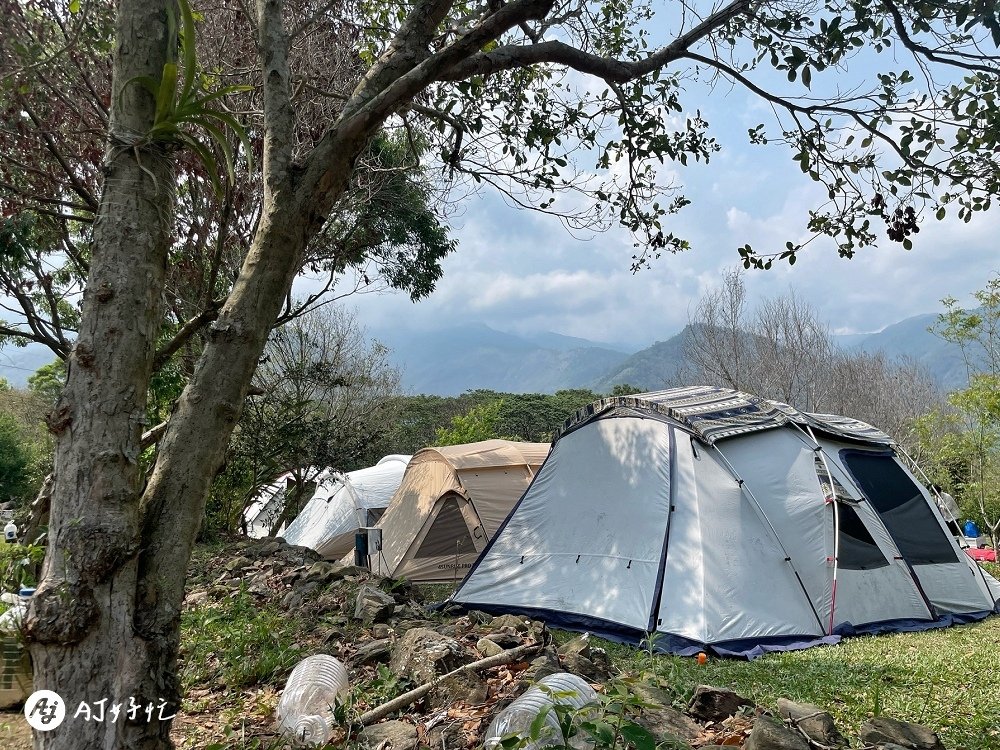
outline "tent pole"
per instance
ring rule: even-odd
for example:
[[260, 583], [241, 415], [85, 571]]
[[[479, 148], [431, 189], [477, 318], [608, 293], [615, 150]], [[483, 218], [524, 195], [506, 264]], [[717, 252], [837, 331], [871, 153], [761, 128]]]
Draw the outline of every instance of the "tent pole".
[[839, 562], [840, 521], [838, 504], [833, 476], [826, 459], [825, 453], [816, 439], [811, 427], [807, 424], [806, 429], [810, 438], [815, 446], [814, 451], [818, 453], [828, 480], [830, 488], [830, 495], [824, 497], [824, 502], [833, 505], [834, 530], [833, 555], [830, 614], [828, 632], [832, 635], [835, 621], [835, 615]]
[[808, 604], [813, 613], [821, 632], [825, 630], [822, 620], [814, 605], [801, 577], [783, 544], [776, 530], [751, 490], [744, 481], [725, 455], [715, 444], [711, 442], [711, 446], [722, 460], [742, 490], [752, 502], [759, 516], [765, 522], [785, 559], [796, 578]]

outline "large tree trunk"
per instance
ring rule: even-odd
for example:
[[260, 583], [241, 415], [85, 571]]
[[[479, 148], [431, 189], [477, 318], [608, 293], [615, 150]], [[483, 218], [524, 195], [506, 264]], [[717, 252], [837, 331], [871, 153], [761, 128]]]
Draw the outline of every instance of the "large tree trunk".
[[59, 729], [36, 733], [35, 748], [98, 748], [150, 746], [123, 741], [134, 725], [126, 720], [97, 722], [71, 718], [81, 702], [122, 702], [126, 705], [143, 678], [145, 642], [137, 636], [134, 624], [136, 583], [139, 571], [141, 474], [139, 464], [147, 391], [161, 319], [161, 297], [174, 210], [174, 171], [172, 158], [162, 147], [140, 140], [153, 123], [154, 101], [139, 85], [122, 86], [137, 76], [160, 77], [167, 51], [165, 0], [122, 0], [119, 9], [114, 73], [115, 87], [104, 187], [94, 230], [93, 250], [80, 332], [69, 361], [66, 387], [48, 420], [57, 439], [49, 532], [49, 549], [27, 624], [27, 635], [34, 662], [35, 688], [55, 690], [67, 703], [67, 718]]
[[[152, 125], [153, 101], [137, 84], [118, 90], [139, 75], [159, 78], [167, 49], [165, 0], [120, 0], [115, 61], [112, 138], [79, 339], [70, 359], [67, 386], [50, 423], [57, 437], [49, 548], [41, 583], [29, 613], [27, 633], [35, 663], [36, 688], [55, 690], [67, 702], [67, 718], [60, 728], [35, 734], [35, 748], [49, 750], [88, 748], [170, 749], [170, 719], [181, 703], [177, 674], [180, 616], [187, 567], [204, 512], [209, 487], [238, 418], [268, 334], [298, 270], [302, 252], [350, 181], [355, 159], [395, 105], [384, 102], [372, 110], [358, 105], [328, 131], [306, 166], [293, 166], [294, 123], [281, 0], [258, 0], [256, 8], [265, 115], [262, 217], [238, 280], [210, 330], [206, 346], [160, 440], [155, 465], [144, 490], [138, 464], [148, 383], [153, 369], [166, 256], [173, 219], [173, 164], [155, 145], [132, 141]], [[74, 718], [80, 705], [154, 706], [151, 718], [143, 711], [98, 722]], [[419, 26], [435, 26], [421, 15]]]

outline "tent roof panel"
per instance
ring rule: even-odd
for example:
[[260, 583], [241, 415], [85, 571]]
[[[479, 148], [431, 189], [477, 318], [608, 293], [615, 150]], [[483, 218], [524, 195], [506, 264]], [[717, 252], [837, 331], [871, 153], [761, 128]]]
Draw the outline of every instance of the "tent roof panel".
[[514, 465], [540, 465], [545, 459], [549, 451], [550, 443], [529, 443], [494, 439], [484, 441], [460, 445], [425, 448], [414, 455], [412, 462], [417, 463], [425, 461], [443, 460], [458, 470], [504, 467]]
[[891, 445], [892, 441], [886, 434], [863, 422], [842, 416], [801, 412], [788, 405], [730, 389], [714, 386], [691, 386], [632, 395], [605, 398], [577, 411], [563, 426], [560, 436], [595, 417], [620, 408], [639, 409], [659, 413], [685, 426], [707, 443], [712, 444], [719, 440], [743, 434], [780, 427], [791, 422], [846, 439], [881, 445]]

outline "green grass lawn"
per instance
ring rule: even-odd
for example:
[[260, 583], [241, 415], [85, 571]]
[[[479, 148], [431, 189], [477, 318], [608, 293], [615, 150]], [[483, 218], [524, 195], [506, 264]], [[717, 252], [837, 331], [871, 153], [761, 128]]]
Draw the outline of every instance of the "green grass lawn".
[[1000, 747], [1000, 615], [978, 623], [930, 631], [843, 639], [839, 645], [766, 656], [750, 662], [715, 658], [700, 666], [695, 659], [657, 655], [651, 659], [647, 653], [616, 644], [605, 644], [615, 664], [627, 671], [651, 670], [674, 690], [678, 704], [684, 703], [698, 683], [732, 688], [766, 708], [773, 708], [780, 697], [818, 704], [833, 713], [842, 731], [856, 741], [860, 725], [871, 716], [881, 715], [925, 724], [938, 731], [949, 750], [995, 750]]

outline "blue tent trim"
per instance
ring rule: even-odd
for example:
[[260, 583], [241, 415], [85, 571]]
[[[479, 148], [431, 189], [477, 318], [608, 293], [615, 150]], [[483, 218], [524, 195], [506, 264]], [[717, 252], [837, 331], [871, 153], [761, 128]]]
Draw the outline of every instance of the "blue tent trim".
[[[867, 623], [856, 626], [850, 623], [840, 624], [832, 635], [818, 636], [811, 634], [776, 636], [715, 642], [706, 644], [674, 634], [658, 631], [653, 636], [652, 648], [657, 652], [683, 656], [694, 656], [701, 652], [723, 657], [751, 660], [770, 653], [800, 650], [822, 645], [835, 645], [845, 637], [898, 632], [917, 632], [979, 621], [991, 615], [995, 611], [988, 610], [965, 613], [949, 613], [932, 620], [901, 619]], [[587, 632], [611, 641], [634, 646], [646, 646], [647, 632], [596, 617], [541, 608], [500, 606], [484, 602], [446, 603], [464, 612], [476, 610], [496, 615], [513, 614], [543, 621], [550, 627], [578, 632]]]

